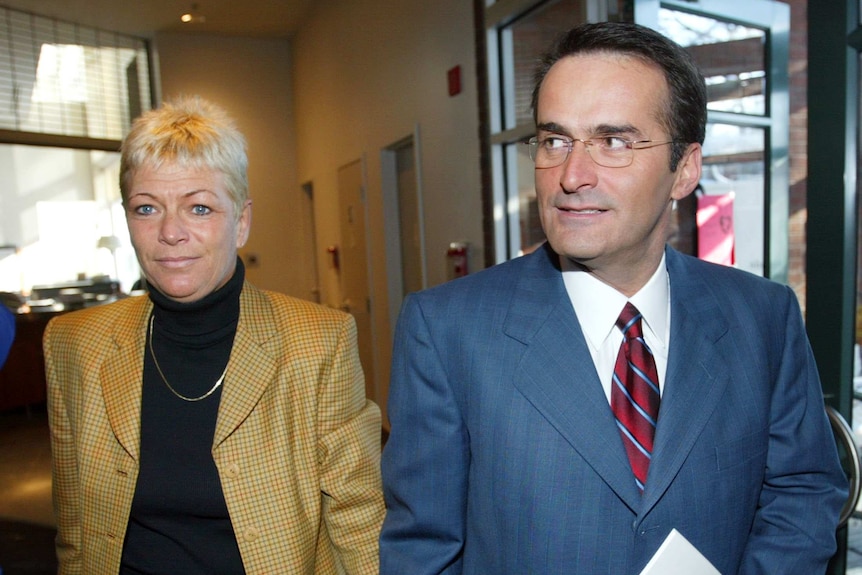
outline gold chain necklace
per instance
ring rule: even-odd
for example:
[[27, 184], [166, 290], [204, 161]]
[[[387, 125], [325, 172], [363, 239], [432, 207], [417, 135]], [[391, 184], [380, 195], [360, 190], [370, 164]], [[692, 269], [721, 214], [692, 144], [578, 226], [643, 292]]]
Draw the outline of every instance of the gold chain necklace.
[[153, 345], [153, 336], [154, 314], [151, 317], [149, 327], [149, 345], [152, 359], [157, 370], [163, 381], [169, 390], [177, 397], [188, 402], [196, 402], [205, 399], [215, 392], [222, 384], [226, 375], [227, 365], [223, 372], [211, 389], [204, 394], [198, 397], [188, 397], [181, 394], [173, 388], [164, 375], [156, 358]]

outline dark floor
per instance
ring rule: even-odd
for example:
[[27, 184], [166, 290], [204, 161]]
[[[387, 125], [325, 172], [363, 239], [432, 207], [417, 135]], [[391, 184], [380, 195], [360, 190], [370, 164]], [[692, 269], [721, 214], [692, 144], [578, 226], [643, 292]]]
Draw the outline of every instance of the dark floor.
[[[57, 569], [53, 543], [55, 528], [51, 499], [50, 446], [45, 406], [37, 406], [26, 410], [0, 412], [0, 575], [55, 575]], [[852, 518], [849, 523], [847, 575], [862, 575], [862, 519]]]
[[3, 575], [55, 575], [57, 570], [53, 544], [55, 526], [51, 504], [50, 448], [46, 413], [43, 405], [24, 410], [0, 412], [0, 568]]
[[[0, 575], [56, 575], [57, 567], [54, 551], [55, 524], [51, 500], [51, 464], [49, 434], [45, 405], [38, 405], [30, 408], [10, 411], [0, 411]], [[388, 434], [384, 430], [382, 438], [384, 442]]]

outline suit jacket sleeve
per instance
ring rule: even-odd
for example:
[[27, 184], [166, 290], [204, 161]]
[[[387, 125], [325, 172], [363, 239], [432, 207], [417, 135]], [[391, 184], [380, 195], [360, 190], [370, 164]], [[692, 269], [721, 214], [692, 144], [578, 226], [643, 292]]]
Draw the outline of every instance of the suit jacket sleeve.
[[467, 435], [453, 392], [448, 382], [446, 368], [431, 337], [417, 298], [408, 296], [398, 322], [395, 337], [389, 399], [389, 414], [392, 427], [400, 432], [391, 436], [384, 450], [382, 467], [387, 513], [380, 538], [381, 575], [461, 574], [461, 551], [465, 534], [467, 474], [470, 456]]
[[378, 571], [377, 540], [384, 512], [381, 499], [380, 478], [380, 411], [374, 403], [366, 399], [363, 373], [358, 355], [356, 326], [352, 317], [345, 315], [333, 357], [321, 380], [318, 419], [320, 428], [318, 450], [321, 473], [321, 490], [323, 494], [323, 517], [329, 537], [347, 573], [354, 575], [376, 575]]
[[51, 321], [46, 328], [43, 345], [44, 349], [48, 395], [47, 400], [51, 425], [52, 475], [54, 506], [57, 522], [56, 550], [59, 566], [59, 575], [76, 575], [82, 573], [82, 544], [79, 501], [79, 482], [76, 451], [69, 411], [67, 405], [70, 400], [66, 394], [57, 366], [63, 360], [57, 355], [63, 352], [54, 350], [55, 339], [63, 337], [62, 333], [55, 336], [55, 329], [58, 325], [58, 321]]
[[770, 412], [768, 451], [762, 489], [757, 510], [739, 572], [746, 575], [776, 573], [804, 575], [822, 573], [835, 550], [835, 530], [838, 516], [847, 494], [845, 477], [838, 462], [834, 438], [824, 410], [820, 380], [795, 295], [786, 287], [788, 293], [781, 320], [786, 326], [784, 340], [776, 343], [781, 352], [775, 355], [779, 363]]
[[0, 369], [4, 365], [13, 342], [15, 334], [16, 322], [15, 315], [0, 301]]

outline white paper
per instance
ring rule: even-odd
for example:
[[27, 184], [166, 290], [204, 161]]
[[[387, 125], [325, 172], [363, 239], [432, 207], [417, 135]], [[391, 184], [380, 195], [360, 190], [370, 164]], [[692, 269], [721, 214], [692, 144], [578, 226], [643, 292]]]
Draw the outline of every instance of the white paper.
[[719, 571], [677, 530], [673, 529], [639, 575], [721, 575]]

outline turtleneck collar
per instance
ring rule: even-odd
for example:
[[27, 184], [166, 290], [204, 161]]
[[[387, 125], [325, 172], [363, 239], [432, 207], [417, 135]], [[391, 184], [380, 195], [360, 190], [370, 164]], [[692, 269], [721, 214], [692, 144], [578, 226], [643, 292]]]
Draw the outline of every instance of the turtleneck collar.
[[238, 256], [235, 272], [225, 285], [197, 301], [186, 303], [172, 300], [150, 285], [149, 296], [154, 306], [153, 312], [160, 329], [182, 336], [201, 335], [219, 331], [238, 322], [240, 308], [239, 299], [244, 281], [244, 265]]

